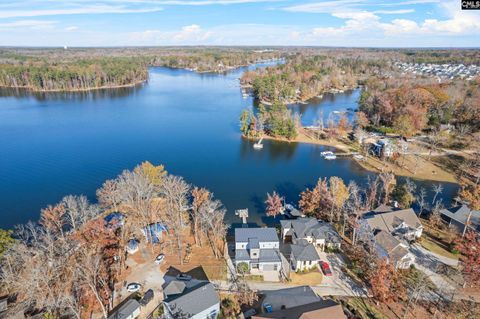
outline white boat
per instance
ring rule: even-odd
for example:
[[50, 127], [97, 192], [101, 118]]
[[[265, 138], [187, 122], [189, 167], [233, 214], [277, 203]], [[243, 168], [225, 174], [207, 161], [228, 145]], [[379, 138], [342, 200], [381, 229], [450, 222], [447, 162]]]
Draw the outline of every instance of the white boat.
[[261, 138], [258, 142], [253, 145], [254, 149], [263, 149], [263, 145], [262, 142], [263, 138]]
[[364, 158], [364, 156], [359, 154], [357, 154], [353, 155], [354, 158], [358, 160], [363, 160]]
[[323, 157], [327, 160], [334, 160], [336, 159], [336, 155], [332, 154], [328, 154], [330, 155], [326, 155]]
[[327, 160], [332, 160], [336, 159], [336, 155], [333, 152], [329, 151], [323, 151], [325, 152], [321, 152], [321, 155]]

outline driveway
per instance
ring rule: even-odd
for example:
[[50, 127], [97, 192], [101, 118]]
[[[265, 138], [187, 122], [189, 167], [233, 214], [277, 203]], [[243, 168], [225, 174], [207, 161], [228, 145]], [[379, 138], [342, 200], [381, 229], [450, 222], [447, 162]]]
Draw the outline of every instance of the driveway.
[[452, 267], [456, 267], [459, 261], [441, 256], [440, 256], [429, 251], [417, 244], [413, 244], [415, 245], [410, 246], [410, 251], [415, 257], [414, 265], [418, 269], [426, 274], [433, 283], [438, 289], [450, 292], [454, 291], [456, 288], [454, 284], [441, 275], [436, 273], [441, 269], [443, 265], [447, 265]]
[[367, 296], [367, 290], [363, 287], [357, 284], [355, 281], [342, 271], [342, 268], [345, 264], [341, 254], [318, 252], [321, 260], [329, 262], [332, 272], [332, 276], [324, 276], [321, 285], [312, 286], [315, 292], [321, 296], [331, 295], [348, 296]]

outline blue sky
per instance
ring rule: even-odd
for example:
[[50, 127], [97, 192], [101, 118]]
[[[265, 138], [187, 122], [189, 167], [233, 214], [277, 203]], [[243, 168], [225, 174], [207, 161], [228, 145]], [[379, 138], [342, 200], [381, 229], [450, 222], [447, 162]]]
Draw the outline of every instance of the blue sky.
[[236, 0], [0, 0], [0, 46], [78, 46], [197, 45], [303, 45], [336, 46], [402, 47], [480, 47], [480, 11], [460, 11], [460, 0]]

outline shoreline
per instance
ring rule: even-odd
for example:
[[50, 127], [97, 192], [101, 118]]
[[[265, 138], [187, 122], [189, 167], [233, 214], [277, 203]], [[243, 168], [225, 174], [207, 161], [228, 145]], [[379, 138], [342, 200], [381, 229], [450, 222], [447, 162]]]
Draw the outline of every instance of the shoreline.
[[[381, 160], [371, 156], [364, 156], [364, 160], [359, 160], [351, 156], [348, 157], [362, 168], [370, 172], [376, 173], [380, 173], [383, 171], [391, 171], [396, 176], [408, 177], [414, 179], [450, 183], [458, 184], [460, 183], [454, 175], [444, 170], [433, 163], [422, 158], [422, 164], [416, 163], [415, 164], [422, 167], [416, 172], [412, 172], [406, 168], [403, 168], [393, 163], [381, 161]], [[280, 142], [297, 143], [326, 146], [334, 148], [341, 153], [355, 152], [358, 151], [337, 139], [329, 140], [317, 140], [312, 138], [305, 134], [304, 129], [300, 129], [296, 138], [291, 140], [280, 137], [274, 137], [264, 134], [262, 139]], [[255, 138], [241, 136], [245, 138], [254, 141], [260, 138]]]
[[112, 89], [125, 88], [130, 87], [134, 87], [141, 84], [145, 83], [149, 80], [147, 79], [143, 80], [142, 80], [127, 84], [122, 85], [108, 86], [104, 86], [91, 88], [75, 89], [58, 89], [42, 90], [38, 90], [31, 87], [23, 86], [8, 86], [0, 85], [0, 88], [11, 89], [16, 89], [25, 90], [34, 93], [48, 93], [71, 92], [86, 92], [99, 90]]

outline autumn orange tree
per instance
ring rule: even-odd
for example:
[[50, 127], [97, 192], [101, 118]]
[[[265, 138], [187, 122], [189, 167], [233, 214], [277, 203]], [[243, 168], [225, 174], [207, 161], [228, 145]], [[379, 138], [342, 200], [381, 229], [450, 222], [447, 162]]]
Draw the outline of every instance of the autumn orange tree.
[[480, 286], [480, 240], [476, 231], [467, 231], [463, 239], [458, 239], [456, 242], [456, 248], [461, 254], [460, 261], [462, 265], [462, 272], [466, 283], [472, 286], [476, 287]]
[[384, 258], [382, 259], [378, 259], [375, 266], [367, 276], [368, 280], [373, 296], [377, 301], [382, 302], [387, 302], [396, 300], [404, 292], [404, 288], [402, 283], [394, 267]]
[[266, 215], [272, 217], [274, 217], [282, 212], [283, 206], [283, 197], [280, 197], [274, 190], [271, 196], [268, 192], [267, 194], [267, 198], [265, 202], [266, 206]]

